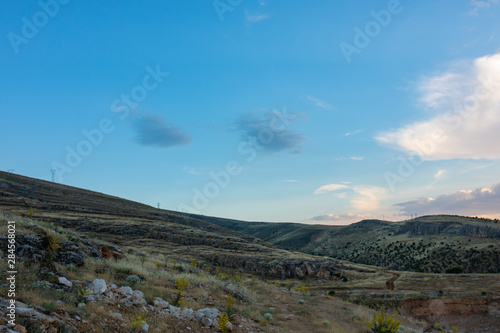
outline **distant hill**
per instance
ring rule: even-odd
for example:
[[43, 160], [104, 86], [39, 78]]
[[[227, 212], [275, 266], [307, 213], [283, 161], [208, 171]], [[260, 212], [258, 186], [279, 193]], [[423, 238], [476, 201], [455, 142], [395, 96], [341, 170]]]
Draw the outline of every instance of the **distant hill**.
[[128, 200], [92, 191], [4, 172], [0, 172], [0, 213], [28, 217], [38, 221], [49, 222], [56, 228], [70, 229], [80, 234], [110, 242], [117, 245], [152, 254], [163, 254], [180, 261], [189, 262], [194, 259], [200, 263], [250, 270], [261, 275], [280, 278], [309, 276], [330, 279], [339, 277], [343, 264], [334, 259], [314, 256], [300, 252], [293, 252], [280, 249], [276, 246], [250, 235], [243, 233], [212, 223], [209, 218], [190, 216], [173, 211], [160, 209]]
[[355, 263], [378, 266], [388, 269], [435, 273], [455, 272], [474, 273], [500, 273], [500, 224], [497, 220], [445, 215], [425, 216], [401, 222], [393, 222], [377, 220], [366, 220], [346, 226], [335, 226], [286, 223], [249, 222], [164, 210], [106, 194], [4, 172], [0, 172], [0, 209], [14, 214], [27, 216], [31, 213], [33, 218], [54, 223], [60, 226], [95, 235], [123, 245], [133, 245], [141, 241], [141, 247], [150, 247], [152, 252], [165, 244], [177, 244], [176, 251], [185, 256], [202, 254], [209, 261], [227, 260], [227, 250], [231, 253], [232, 259], [229, 265], [245, 262], [248, 258], [272, 261], [278, 265], [280, 256], [299, 258], [303, 252], [306, 259], [307, 255], [325, 256]]
[[191, 215], [189, 217], [202, 219], [239, 232], [251, 235], [285, 249], [340, 259], [361, 264], [373, 265], [398, 270], [441, 273], [449, 272], [478, 273], [500, 273], [500, 224], [498, 220], [446, 215], [424, 216], [401, 222], [393, 222], [377, 220], [366, 220], [346, 226], [313, 225], [294, 223], [285, 223], [245, 222], [209, 217]]

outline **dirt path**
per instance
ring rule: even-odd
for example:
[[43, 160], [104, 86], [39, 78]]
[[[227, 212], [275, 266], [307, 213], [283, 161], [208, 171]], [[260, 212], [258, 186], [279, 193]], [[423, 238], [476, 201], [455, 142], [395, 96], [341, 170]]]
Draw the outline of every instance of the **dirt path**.
[[386, 271], [386, 273], [394, 274], [393, 275], [393, 277], [386, 282], [386, 288], [391, 291], [394, 290], [394, 283], [401, 275], [397, 273], [391, 272]]

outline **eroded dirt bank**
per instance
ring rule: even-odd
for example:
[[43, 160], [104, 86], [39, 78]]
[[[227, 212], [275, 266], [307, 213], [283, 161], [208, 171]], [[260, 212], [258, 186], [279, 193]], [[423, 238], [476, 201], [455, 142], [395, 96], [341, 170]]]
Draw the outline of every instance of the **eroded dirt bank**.
[[432, 323], [438, 323], [442, 326], [447, 327], [455, 326], [465, 332], [500, 332], [500, 300], [458, 299], [409, 299], [402, 301], [398, 309], [400, 314], [414, 318], [427, 320]]

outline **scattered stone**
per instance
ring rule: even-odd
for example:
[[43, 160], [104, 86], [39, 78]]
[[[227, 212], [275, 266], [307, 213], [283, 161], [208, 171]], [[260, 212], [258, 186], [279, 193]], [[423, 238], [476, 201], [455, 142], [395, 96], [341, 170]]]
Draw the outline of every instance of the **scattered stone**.
[[66, 286], [70, 288], [72, 288], [73, 287], [73, 283], [66, 278], [64, 277], [59, 277], [58, 279], [58, 283]]
[[169, 304], [167, 301], [165, 301], [159, 297], [156, 297], [153, 302], [154, 306], [159, 308], [162, 309], [168, 308]]
[[231, 284], [226, 285], [224, 289], [224, 291], [230, 294], [237, 299], [241, 300], [242, 301], [246, 301], [246, 299], [245, 295], [238, 290], [237, 286], [234, 286], [236, 285], [229, 283]]
[[99, 295], [105, 292], [107, 288], [106, 282], [102, 279], [96, 279], [92, 281], [93, 288], [93, 294], [95, 294]]
[[133, 293], [133, 291], [131, 287], [127, 286], [122, 286], [124, 287], [120, 287], [118, 290], [119, 293], [126, 296], [128, 295], [132, 295]]

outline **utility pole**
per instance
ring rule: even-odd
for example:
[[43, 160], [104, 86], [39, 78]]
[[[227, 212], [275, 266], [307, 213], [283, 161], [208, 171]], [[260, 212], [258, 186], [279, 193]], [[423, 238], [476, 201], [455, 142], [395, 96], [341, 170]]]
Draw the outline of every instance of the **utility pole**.
[[52, 174], [51, 181], [54, 182], [55, 182], [55, 171], [57, 170], [52, 169], [50, 170]]

